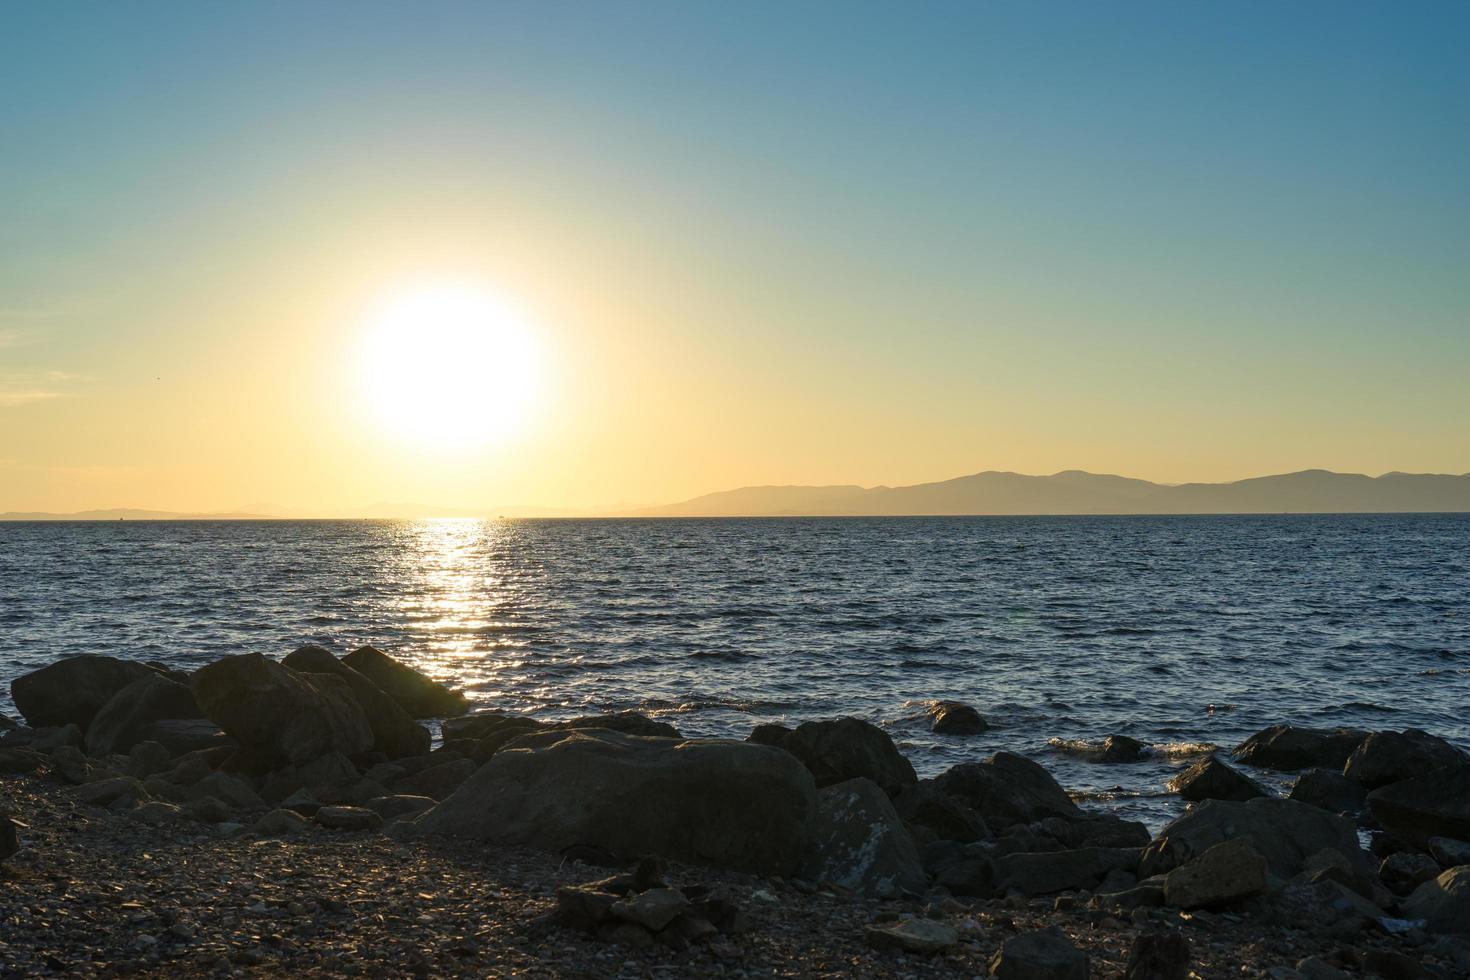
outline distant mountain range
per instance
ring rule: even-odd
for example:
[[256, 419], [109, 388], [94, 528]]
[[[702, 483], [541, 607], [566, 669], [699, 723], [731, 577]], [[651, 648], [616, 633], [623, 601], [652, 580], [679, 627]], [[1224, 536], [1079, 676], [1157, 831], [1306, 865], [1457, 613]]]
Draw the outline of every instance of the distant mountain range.
[[[619, 517], [916, 516], [1470, 512], [1470, 475], [1388, 473], [1378, 477], [1313, 470], [1221, 483], [1160, 484], [1144, 480], [1070, 470], [1043, 476], [989, 471], [939, 482], [897, 487], [825, 486], [754, 486], [709, 494], [669, 506], [601, 512], [579, 512], [530, 507], [471, 510], [404, 504], [375, 504], [352, 516], [372, 518], [478, 517]], [[114, 508], [65, 514], [0, 512], [0, 520], [223, 520], [305, 516], [300, 514], [235, 512], [204, 514]]]
[[989, 471], [940, 482], [898, 487], [822, 486], [772, 486], [750, 487], [710, 494], [672, 505], [644, 510], [638, 516], [663, 517], [724, 516], [852, 516], [1329, 513], [1444, 512], [1470, 511], [1470, 474], [1450, 475], [1389, 473], [1379, 477], [1314, 470], [1222, 483], [1159, 484], [1143, 480], [1071, 470], [1045, 476]]

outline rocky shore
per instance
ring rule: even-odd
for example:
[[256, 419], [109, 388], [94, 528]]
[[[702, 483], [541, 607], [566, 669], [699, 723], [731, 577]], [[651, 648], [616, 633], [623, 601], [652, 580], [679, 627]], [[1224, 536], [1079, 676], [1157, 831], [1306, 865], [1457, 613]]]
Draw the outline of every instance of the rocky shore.
[[[1180, 773], [1170, 785], [1191, 807], [1154, 836], [1143, 825], [1079, 806], [1041, 765], [1005, 751], [922, 781], [882, 729], [852, 717], [756, 728], [746, 740], [683, 739], [671, 725], [629, 713], [550, 723], [495, 712], [468, 714], [465, 699], [372, 647], [340, 657], [307, 646], [278, 661], [258, 655], [230, 657], [192, 672], [104, 657], [74, 657], [12, 680], [11, 693], [24, 722], [0, 717], [0, 975], [601, 976], [992, 976], [1014, 980], [1389, 977], [1470, 977], [1470, 757], [1427, 733], [1273, 727]], [[934, 729], [959, 740], [986, 728], [974, 707], [936, 702]], [[1288, 797], [1273, 796], [1250, 769], [1300, 772]], [[1098, 764], [1138, 748], [1121, 733]], [[442, 719], [443, 744], [432, 749], [425, 718]]]

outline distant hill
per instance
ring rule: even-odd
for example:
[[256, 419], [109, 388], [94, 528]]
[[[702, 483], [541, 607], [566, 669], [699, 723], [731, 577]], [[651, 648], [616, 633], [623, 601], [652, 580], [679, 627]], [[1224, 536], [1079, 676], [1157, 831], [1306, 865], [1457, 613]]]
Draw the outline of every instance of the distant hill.
[[989, 471], [940, 482], [900, 487], [827, 486], [823, 487], [779, 486], [749, 487], [701, 496], [681, 503], [639, 511], [639, 516], [864, 516], [1311, 513], [1470, 512], [1470, 474], [1448, 475], [1389, 473], [1379, 477], [1314, 470], [1215, 484], [1164, 485], [1142, 480], [1070, 470], [1044, 476]]
[[69, 513], [31, 512], [0, 512], [0, 521], [58, 521], [153, 520], [250, 520], [271, 519], [269, 515], [240, 512], [218, 513], [188, 513], [122, 508], [82, 511]]

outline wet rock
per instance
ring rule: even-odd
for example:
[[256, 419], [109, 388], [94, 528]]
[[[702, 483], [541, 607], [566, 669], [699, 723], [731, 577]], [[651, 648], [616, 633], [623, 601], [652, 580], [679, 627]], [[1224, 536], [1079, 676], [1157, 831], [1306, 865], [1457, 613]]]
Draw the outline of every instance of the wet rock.
[[1146, 931], [1138, 935], [1131, 948], [1123, 973], [1124, 980], [1188, 980], [1191, 955], [1189, 941], [1178, 931]]
[[1122, 735], [1111, 735], [1105, 739], [1098, 760], [1105, 763], [1128, 763], [1135, 762], [1143, 758], [1147, 754], [1148, 746], [1138, 740]]
[[1441, 869], [1437, 861], [1428, 855], [1411, 852], [1399, 852], [1388, 856], [1380, 865], [1378, 873], [1379, 878], [1388, 889], [1396, 894], [1407, 895], [1425, 882], [1437, 878]]
[[1138, 867], [1141, 851], [1137, 848], [1084, 848], [1058, 851], [1008, 854], [994, 860], [998, 891], [1014, 890], [1026, 895], [1043, 895], [1064, 891], [1096, 888], [1107, 875], [1114, 870], [1133, 871]]
[[1346, 761], [1343, 774], [1368, 789], [1373, 789], [1403, 780], [1423, 776], [1441, 768], [1470, 765], [1470, 758], [1445, 740], [1416, 729], [1372, 733], [1361, 742]]
[[151, 724], [166, 719], [197, 719], [202, 717], [191, 689], [150, 671], [146, 675], [122, 688], [97, 712], [86, 730], [85, 745], [88, 752], [96, 756], [128, 752], [136, 742], [143, 741]]
[[940, 701], [933, 704], [929, 709], [931, 720], [931, 731], [936, 734], [964, 736], [979, 734], [989, 730], [989, 725], [976, 709], [964, 703], [952, 701]]
[[395, 700], [412, 718], [450, 717], [464, 714], [468, 709], [468, 703], [464, 696], [371, 646], [365, 646], [342, 658], [342, 663], [366, 677]]
[[958, 764], [935, 779], [937, 788], [963, 803], [979, 814], [992, 829], [1020, 823], [1029, 823], [1053, 816], [1069, 820], [1083, 818], [1084, 814], [1051, 775], [1040, 765], [1014, 753], [1000, 752], [984, 762]]
[[1426, 920], [1429, 928], [1439, 932], [1470, 934], [1470, 865], [1464, 865], [1446, 870], [1434, 880], [1420, 885], [1403, 903], [1405, 917]]
[[0, 711], [0, 732], [12, 730], [19, 727], [19, 723], [4, 713]]
[[931, 840], [945, 840], [967, 843], [990, 838], [990, 830], [980, 815], [957, 799], [942, 791], [932, 779], [925, 779], [901, 792], [893, 801], [894, 808], [912, 831], [922, 829]]
[[240, 743], [241, 749], [250, 755], [249, 763], [262, 772], [284, 764], [308, 762], [326, 753], [339, 752], [349, 755], [370, 750], [374, 741], [373, 731], [346, 682], [332, 675], [300, 673], [255, 653], [224, 658], [197, 671], [190, 682], [203, 712]]
[[375, 811], [364, 807], [344, 806], [324, 806], [317, 810], [314, 816], [315, 821], [322, 826], [331, 829], [350, 831], [374, 831], [382, 828], [383, 820]]
[[1369, 793], [1367, 800], [1370, 812], [1387, 831], [1407, 841], [1423, 847], [1432, 836], [1470, 840], [1470, 764], [1439, 770], [1425, 775], [1384, 786]]
[[86, 655], [67, 658], [14, 679], [11, 684], [12, 700], [31, 727], [57, 726], [75, 724], [84, 730], [115, 694], [137, 680], [157, 673], [143, 664], [106, 656]]
[[525, 844], [556, 852], [576, 844], [596, 846], [624, 856], [656, 854], [673, 859], [768, 874], [794, 875], [804, 858], [818, 804], [810, 773], [788, 754], [773, 748], [736, 741], [648, 739], [601, 730], [547, 732], [526, 736], [488, 761], [453, 794], [416, 823], [424, 832]]
[[814, 842], [801, 875], [816, 882], [832, 882], [852, 891], [871, 896], [893, 897], [905, 892], [922, 894], [928, 886], [916, 847], [886, 794], [871, 780], [859, 778], [822, 788], [818, 793], [818, 810], [813, 832]]
[[1075, 946], [1063, 931], [1055, 927], [1020, 934], [1007, 939], [991, 961], [990, 974], [1000, 980], [1087, 980], [1089, 971], [1087, 954]]
[[1300, 774], [1288, 798], [1337, 813], [1359, 813], [1366, 804], [1366, 791], [1360, 784], [1337, 771], [1325, 769], [1312, 769]]
[[773, 723], [763, 723], [755, 726], [747, 738], [749, 742], [777, 747], [782, 747], [786, 738], [793, 732], [789, 727]]
[[128, 809], [150, 798], [141, 781], [129, 776], [119, 776], [85, 784], [76, 791], [77, 798], [84, 803], [116, 809]]
[[1210, 799], [1241, 801], [1269, 795], [1259, 784], [1213, 757], [1208, 757], [1198, 762], [1169, 781], [1168, 788], [1185, 799], [1194, 802]]
[[1353, 729], [1316, 729], [1280, 724], [1265, 729], [1251, 736], [1233, 750], [1232, 754], [1237, 761], [1254, 766], [1282, 771], [1291, 771], [1315, 767], [1341, 770], [1352, 753], [1369, 733]]
[[834, 720], [806, 722], [798, 726], [782, 741], [781, 748], [797, 757], [810, 772], [819, 788], [860, 777], [870, 779], [892, 797], [918, 781], [912, 765], [898, 751], [891, 738], [881, 728], [860, 719], [848, 717]]
[[1327, 848], [1339, 852], [1351, 865], [1355, 873], [1365, 876], [1372, 872], [1366, 855], [1359, 846], [1354, 821], [1293, 800], [1261, 798], [1242, 802], [1206, 800], [1166, 826], [1145, 851], [1139, 874], [1144, 877], [1170, 871], [1194, 859], [1219, 843], [1238, 838], [1245, 839], [1266, 860], [1273, 874], [1287, 879], [1303, 871], [1308, 858]]
[[640, 713], [628, 711], [616, 713], [579, 717], [563, 722], [555, 723], [552, 727], [565, 730], [599, 729], [646, 737], [681, 738], [680, 734], [675, 727], [667, 723], [655, 721]]
[[869, 946], [881, 950], [894, 950], [922, 954], [932, 954], [941, 952], [957, 944], [959, 940], [959, 933], [955, 928], [945, 923], [930, 919], [908, 919], [895, 922], [866, 926], [865, 939]]
[[309, 828], [309, 824], [305, 817], [289, 809], [276, 809], [270, 811], [257, 820], [254, 826], [255, 832], [268, 836], [290, 836], [306, 832]]
[[477, 770], [475, 763], [465, 758], [425, 769], [417, 773], [401, 777], [389, 784], [394, 793], [431, 798], [436, 801], [444, 800]]
[[305, 673], [334, 675], [345, 681], [366, 717], [373, 734], [373, 748], [391, 759], [428, 753], [431, 739], [428, 730], [416, 722], [401, 705], [364, 674], [339, 661], [325, 648], [312, 644], [298, 648], [282, 660], [285, 666]]
[[1185, 864], [1168, 873], [1164, 885], [1164, 900], [1167, 905], [1183, 909], [1213, 908], [1265, 893], [1268, 886], [1268, 862], [1244, 839], [1231, 839], [1211, 847]]

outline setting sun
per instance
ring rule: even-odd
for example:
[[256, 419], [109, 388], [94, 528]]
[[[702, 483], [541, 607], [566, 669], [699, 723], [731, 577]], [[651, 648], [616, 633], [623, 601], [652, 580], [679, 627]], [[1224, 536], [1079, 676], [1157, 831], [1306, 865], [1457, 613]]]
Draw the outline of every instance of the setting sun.
[[474, 448], [515, 435], [524, 424], [537, 387], [539, 361], [534, 341], [522, 316], [507, 303], [487, 292], [459, 286], [416, 289], [393, 296], [369, 315], [366, 325], [363, 374], [364, 392], [375, 426], [417, 446], [450, 449]]

